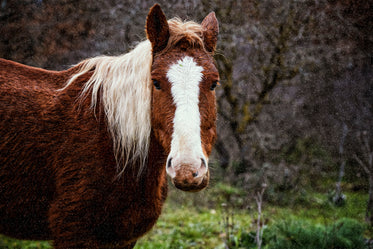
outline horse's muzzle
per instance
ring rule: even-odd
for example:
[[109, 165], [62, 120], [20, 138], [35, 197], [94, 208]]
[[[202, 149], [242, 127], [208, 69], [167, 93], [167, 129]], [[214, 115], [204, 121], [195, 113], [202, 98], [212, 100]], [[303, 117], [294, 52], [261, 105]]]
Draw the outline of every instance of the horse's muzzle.
[[200, 164], [196, 168], [196, 165], [186, 164], [181, 164], [173, 165], [171, 157], [167, 163], [167, 172], [170, 177], [172, 182], [175, 186], [177, 188], [181, 190], [191, 192], [195, 192], [199, 191], [203, 189], [208, 185], [209, 181], [209, 171], [205, 159], [201, 159]]

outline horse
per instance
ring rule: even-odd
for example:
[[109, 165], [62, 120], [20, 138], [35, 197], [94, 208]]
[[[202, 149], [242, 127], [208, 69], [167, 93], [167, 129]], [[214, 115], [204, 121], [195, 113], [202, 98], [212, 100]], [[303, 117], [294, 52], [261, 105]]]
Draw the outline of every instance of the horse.
[[219, 30], [216, 15], [212, 11], [200, 24], [175, 18], [167, 20], [159, 5], [155, 4], [148, 13], [145, 28], [147, 38], [125, 54], [117, 56], [100, 56], [84, 60], [64, 71], [51, 71], [24, 65], [4, 59], [0, 59], [0, 121], [1, 125], [0, 186], [0, 233], [19, 239], [50, 240], [55, 248], [133, 248], [137, 240], [152, 228], [159, 217], [167, 194], [167, 175], [177, 189], [194, 192], [204, 189], [210, 180], [208, 161], [216, 136], [216, 99], [214, 90], [219, 80], [219, 74], [213, 58]]

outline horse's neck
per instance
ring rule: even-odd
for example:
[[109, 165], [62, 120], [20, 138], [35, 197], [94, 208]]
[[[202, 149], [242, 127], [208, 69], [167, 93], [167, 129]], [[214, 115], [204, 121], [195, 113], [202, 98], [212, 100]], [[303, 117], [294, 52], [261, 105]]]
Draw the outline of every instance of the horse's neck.
[[140, 178], [141, 178], [147, 193], [149, 193], [151, 197], [152, 195], [160, 197], [159, 195], [162, 194], [162, 199], [166, 197], [167, 191], [167, 182], [165, 164], [166, 164], [167, 154], [163, 149], [163, 147], [158, 143], [152, 131], [151, 135], [150, 144], [147, 165], [141, 174]]

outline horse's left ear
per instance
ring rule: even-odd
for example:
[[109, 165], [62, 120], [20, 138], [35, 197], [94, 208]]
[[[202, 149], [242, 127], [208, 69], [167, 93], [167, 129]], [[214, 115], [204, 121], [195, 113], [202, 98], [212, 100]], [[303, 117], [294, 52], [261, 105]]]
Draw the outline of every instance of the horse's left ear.
[[218, 21], [216, 17], [214, 12], [211, 12], [210, 14], [205, 17], [201, 24], [201, 25], [203, 29], [203, 37], [204, 43], [206, 50], [210, 52], [214, 52], [216, 47], [219, 30]]
[[152, 45], [152, 48], [153, 54], [159, 52], [164, 49], [167, 45], [169, 37], [170, 36], [168, 23], [166, 18], [161, 8], [158, 4], [156, 4], [150, 9], [146, 22], [146, 33], [148, 38]]

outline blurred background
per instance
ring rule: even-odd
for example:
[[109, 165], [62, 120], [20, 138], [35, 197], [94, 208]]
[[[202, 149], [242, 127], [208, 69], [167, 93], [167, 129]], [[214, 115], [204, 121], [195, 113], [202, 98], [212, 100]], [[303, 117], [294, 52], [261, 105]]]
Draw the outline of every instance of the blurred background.
[[[308, 235], [315, 242], [315, 232], [321, 243], [312, 248], [373, 248], [373, 95], [373, 1], [334, 0], [171, 0], [158, 0], [167, 18], [178, 17], [199, 22], [211, 11], [215, 11], [221, 29], [215, 58], [221, 77], [221, 85], [217, 88], [218, 104], [218, 139], [211, 158], [212, 182], [207, 190], [196, 194], [181, 193], [170, 186], [170, 195], [161, 219], [151, 233], [137, 244], [137, 248], [303, 248]], [[86, 58], [101, 55], [119, 55], [127, 52], [145, 38], [144, 26], [147, 13], [155, 1], [146, 0], [132, 1], [108, 0], [0, 0], [0, 57], [37, 67], [54, 70], [64, 70]], [[0, 248], [49, 248], [50, 244], [41, 242], [19, 242], [0, 236]], [[321, 234], [334, 240], [327, 245]], [[349, 242], [341, 246], [338, 236]], [[309, 235], [299, 232], [300, 228], [309, 231]], [[355, 235], [348, 237], [345, 229]], [[340, 235], [336, 232], [343, 228]]]

